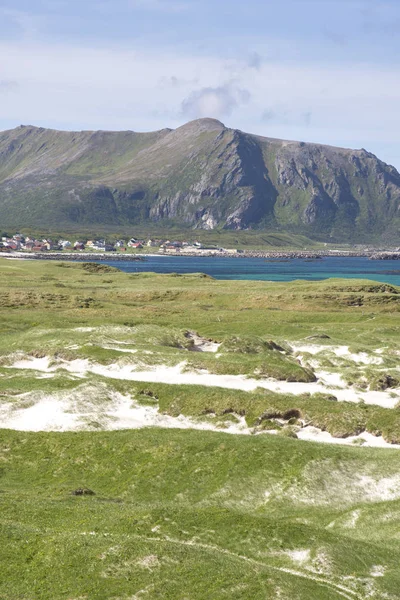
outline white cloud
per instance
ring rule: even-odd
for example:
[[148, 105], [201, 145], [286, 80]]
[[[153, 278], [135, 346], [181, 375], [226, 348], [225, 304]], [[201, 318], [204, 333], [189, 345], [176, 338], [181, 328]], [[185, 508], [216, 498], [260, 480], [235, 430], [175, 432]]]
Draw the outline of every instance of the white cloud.
[[232, 114], [233, 110], [239, 106], [247, 103], [250, 99], [250, 94], [247, 90], [242, 89], [231, 83], [228, 83], [224, 85], [216, 87], [206, 87], [192, 92], [182, 103], [181, 109], [183, 115], [191, 118], [208, 117], [220, 118]]

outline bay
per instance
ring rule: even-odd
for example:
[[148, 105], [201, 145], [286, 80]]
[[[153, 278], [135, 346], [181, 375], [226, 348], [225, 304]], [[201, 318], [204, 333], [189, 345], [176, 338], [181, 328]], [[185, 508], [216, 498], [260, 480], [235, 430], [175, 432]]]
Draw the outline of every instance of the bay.
[[205, 257], [159, 256], [148, 256], [142, 261], [130, 261], [106, 260], [101, 262], [118, 268], [123, 271], [131, 273], [149, 272], [162, 273], [204, 273], [217, 279], [226, 280], [258, 280], [286, 282], [296, 280], [304, 280], [315, 281], [330, 278], [361, 279], [367, 279], [400, 286], [400, 260], [389, 260], [377, 261], [362, 257], [325, 257], [317, 260], [303, 259], [292, 259], [287, 261], [282, 259]]

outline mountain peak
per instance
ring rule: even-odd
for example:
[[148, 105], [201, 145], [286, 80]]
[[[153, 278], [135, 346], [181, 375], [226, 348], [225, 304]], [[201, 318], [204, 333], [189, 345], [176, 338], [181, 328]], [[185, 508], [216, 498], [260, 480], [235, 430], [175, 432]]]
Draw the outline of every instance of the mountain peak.
[[180, 131], [183, 130], [192, 132], [212, 131], [220, 131], [226, 129], [225, 125], [217, 119], [211, 118], [200, 118], [195, 120], [188, 122], [177, 129], [176, 131]]

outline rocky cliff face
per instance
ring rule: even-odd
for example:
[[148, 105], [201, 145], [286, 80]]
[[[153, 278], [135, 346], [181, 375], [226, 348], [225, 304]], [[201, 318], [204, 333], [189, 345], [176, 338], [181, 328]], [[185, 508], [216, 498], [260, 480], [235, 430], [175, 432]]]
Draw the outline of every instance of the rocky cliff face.
[[274, 210], [281, 224], [298, 226], [313, 233], [318, 233], [341, 239], [377, 234], [383, 235], [392, 229], [394, 233], [399, 224], [394, 222], [400, 217], [400, 174], [392, 167], [387, 165], [365, 150], [350, 150], [312, 144], [272, 142], [265, 142], [267, 162], [269, 146], [274, 146], [276, 174], [275, 184], [278, 191], [278, 200]]
[[0, 223], [4, 226], [58, 226], [76, 224], [138, 224], [150, 221], [194, 228], [213, 229], [277, 228], [326, 239], [367, 241], [384, 237], [393, 239], [398, 235], [400, 220], [400, 174], [365, 150], [352, 150], [265, 138], [226, 128], [219, 121], [201, 118], [175, 130], [168, 129], [148, 134], [129, 132], [61, 132], [32, 127], [21, 127], [0, 134]]

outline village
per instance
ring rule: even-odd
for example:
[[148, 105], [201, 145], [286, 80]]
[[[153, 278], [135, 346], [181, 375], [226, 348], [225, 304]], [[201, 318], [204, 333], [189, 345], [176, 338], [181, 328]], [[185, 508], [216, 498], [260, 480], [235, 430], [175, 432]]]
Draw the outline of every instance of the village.
[[139, 252], [148, 253], [157, 252], [161, 254], [205, 255], [216, 254], [225, 254], [229, 255], [242, 253], [242, 250], [221, 248], [213, 246], [206, 246], [197, 241], [173, 241], [166, 239], [151, 239], [145, 240], [131, 237], [129, 241], [121, 239], [114, 242], [110, 242], [103, 239], [70, 241], [66, 239], [60, 239], [56, 241], [50, 238], [37, 239], [17, 233], [11, 236], [3, 235], [0, 242], [0, 252], [26, 252], [31, 253], [54, 252], [97, 252], [101, 253], [108, 252], [125, 252], [130, 253]]
[[131, 260], [153, 255], [164, 256], [226, 257], [239, 258], [289, 259], [298, 258], [315, 260], [324, 257], [366, 257], [377, 260], [400, 259], [400, 247], [386, 248], [377, 248], [361, 246], [354, 246], [346, 248], [328, 248], [326, 244], [317, 251], [305, 248], [301, 250], [287, 249], [264, 249], [266, 250], [228, 248], [218, 247], [210, 244], [206, 245], [198, 241], [174, 241], [162, 239], [139, 239], [132, 237], [129, 241], [121, 239], [113, 242], [102, 239], [80, 239], [73, 241], [62, 239], [55, 241], [47, 237], [40, 239], [33, 238], [17, 233], [11, 236], [2, 235], [0, 242], [0, 253], [16, 258], [57, 259], [63, 258], [67, 260], [86, 260], [95, 255], [96, 260], [106, 259], [109, 253], [114, 253], [114, 259], [123, 260]]

